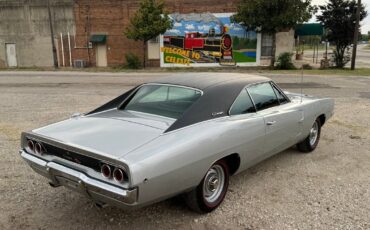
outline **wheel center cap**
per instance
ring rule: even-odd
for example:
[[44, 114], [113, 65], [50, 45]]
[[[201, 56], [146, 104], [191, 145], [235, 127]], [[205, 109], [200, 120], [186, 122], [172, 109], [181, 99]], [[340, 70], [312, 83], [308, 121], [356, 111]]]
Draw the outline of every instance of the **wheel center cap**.
[[217, 178], [214, 178], [210, 180], [209, 184], [209, 188], [211, 192], [213, 192], [217, 189], [219, 181]]

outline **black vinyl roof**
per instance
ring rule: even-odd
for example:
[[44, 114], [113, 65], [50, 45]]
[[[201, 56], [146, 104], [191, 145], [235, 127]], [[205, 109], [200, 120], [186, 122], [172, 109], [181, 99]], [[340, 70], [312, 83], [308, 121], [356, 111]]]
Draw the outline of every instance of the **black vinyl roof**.
[[[203, 95], [186, 110], [183, 115], [172, 124], [165, 132], [176, 130], [193, 124], [212, 119], [221, 117], [228, 116], [228, 112], [234, 101], [246, 85], [257, 83], [271, 81], [269, 78], [259, 76], [235, 73], [185, 73], [187, 74], [176, 75], [164, 78], [151, 82], [145, 84], [165, 84], [183, 86], [198, 89], [203, 91]], [[104, 111], [110, 109], [116, 108], [124, 101], [129, 98], [132, 93], [141, 86], [138, 86], [96, 109], [88, 114]]]
[[174, 124], [165, 131], [167, 132], [182, 128], [197, 123], [208, 120], [221, 117], [228, 116], [228, 112], [234, 101], [246, 85], [251, 84], [270, 81], [271, 79], [259, 76], [235, 73], [188, 73], [180, 76], [176, 75], [171, 77], [163, 78], [152, 83], [179, 85], [199, 89], [203, 91], [203, 95], [184, 113], [182, 117], [177, 120]]

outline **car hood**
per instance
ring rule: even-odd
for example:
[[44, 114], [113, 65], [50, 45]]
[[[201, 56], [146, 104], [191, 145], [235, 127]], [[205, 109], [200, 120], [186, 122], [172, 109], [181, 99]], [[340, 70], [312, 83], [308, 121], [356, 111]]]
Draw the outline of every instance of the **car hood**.
[[118, 158], [131, 151], [151, 141], [163, 133], [173, 122], [172, 120], [165, 121], [158, 119], [149, 119], [148, 117], [131, 114], [122, 114], [119, 116], [109, 116], [103, 113], [98, 115], [76, 117], [34, 130], [32, 132], [63, 143], [64, 144], [97, 153], [104, 153], [104, 155], [114, 158]]

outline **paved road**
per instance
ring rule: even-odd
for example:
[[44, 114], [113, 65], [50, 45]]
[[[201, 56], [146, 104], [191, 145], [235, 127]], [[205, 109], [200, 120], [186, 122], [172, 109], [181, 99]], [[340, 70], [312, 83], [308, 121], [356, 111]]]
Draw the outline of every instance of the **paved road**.
[[[195, 214], [188, 210], [180, 198], [172, 199], [135, 211], [125, 211], [112, 207], [101, 210], [96, 208], [87, 198], [63, 188], [52, 189], [46, 180], [33, 172], [20, 158], [18, 154], [20, 132], [38, 127], [67, 118], [76, 111], [86, 112], [127, 90], [135, 85], [164, 75], [163, 73], [143, 74], [78, 73], [30, 72], [0, 72], [0, 229], [370, 229], [370, 151], [369, 147], [370, 131], [369, 113], [370, 109], [370, 77], [331, 77], [308, 76], [304, 79], [304, 93], [335, 98], [336, 102], [335, 116], [323, 127], [321, 142], [313, 154], [302, 154], [293, 148], [287, 150], [232, 178], [230, 182], [230, 189], [222, 206], [214, 212], [206, 215]], [[299, 92], [299, 76], [289, 76], [269, 75], [286, 90]]]

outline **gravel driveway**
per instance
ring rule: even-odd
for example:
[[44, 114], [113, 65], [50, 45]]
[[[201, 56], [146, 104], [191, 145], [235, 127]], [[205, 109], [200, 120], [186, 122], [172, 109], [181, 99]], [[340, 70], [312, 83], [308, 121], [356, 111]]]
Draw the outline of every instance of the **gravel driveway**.
[[[166, 74], [108, 74], [33, 72], [0, 72], [0, 229], [7, 229], [370, 229], [370, 77], [307, 76], [304, 80], [304, 93], [335, 98], [336, 102], [335, 115], [323, 128], [321, 141], [316, 151], [311, 154], [301, 154], [293, 147], [232, 178], [230, 182], [229, 191], [223, 204], [215, 212], [205, 215], [199, 215], [191, 212], [178, 197], [135, 211], [125, 211], [112, 207], [98, 209], [86, 198], [62, 187], [54, 189], [48, 185], [47, 180], [33, 172], [18, 155], [20, 131], [28, 130], [67, 118], [74, 112], [87, 112], [137, 84]], [[300, 93], [298, 77], [269, 75], [286, 90]]]

